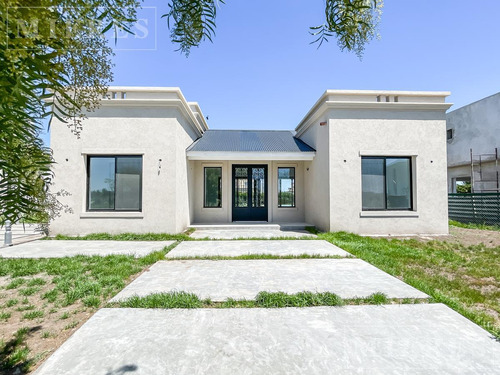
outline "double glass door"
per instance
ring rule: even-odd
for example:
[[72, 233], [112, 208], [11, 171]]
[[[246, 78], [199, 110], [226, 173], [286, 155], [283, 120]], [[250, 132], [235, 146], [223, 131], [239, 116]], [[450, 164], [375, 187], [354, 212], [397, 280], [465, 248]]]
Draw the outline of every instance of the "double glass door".
[[233, 180], [232, 221], [268, 221], [268, 209], [267, 204], [268, 200], [267, 193], [268, 188], [267, 179], [267, 165], [233, 165], [232, 172]]

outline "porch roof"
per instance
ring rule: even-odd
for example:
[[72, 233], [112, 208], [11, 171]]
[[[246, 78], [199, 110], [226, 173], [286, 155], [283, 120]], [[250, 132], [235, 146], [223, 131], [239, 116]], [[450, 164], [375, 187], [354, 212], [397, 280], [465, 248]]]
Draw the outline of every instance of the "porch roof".
[[196, 141], [187, 149], [187, 155], [189, 159], [194, 160], [312, 160], [315, 155], [315, 150], [301, 140], [295, 137], [291, 131], [251, 130], [208, 130]]

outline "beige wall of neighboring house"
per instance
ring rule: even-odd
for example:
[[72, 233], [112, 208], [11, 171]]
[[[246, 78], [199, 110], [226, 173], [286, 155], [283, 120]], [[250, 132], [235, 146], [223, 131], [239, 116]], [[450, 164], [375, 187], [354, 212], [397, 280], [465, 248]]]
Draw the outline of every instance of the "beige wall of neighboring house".
[[[267, 213], [268, 221], [276, 223], [308, 223], [322, 230], [335, 231], [341, 230], [369, 235], [443, 234], [448, 232], [446, 167], [446, 124], [445, 113], [451, 104], [444, 103], [448, 93], [440, 92], [366, 91], [326, 91], [296, 128], [295, 139], [291, 133], [272, 135], [275, 143], [290, 141], [298, 149], [290, 151], [284, 146], [264, 145], [265, 152], [222, 152], [218, 150], [198, 151], [194, 145], [211, 133], [215, 142], [218, 135], [208, 129], [198, 104], [187, 102], [178, 88], [136, 88], [114, 87], [110, 89], [110, 99], [104, 99], [101, 108], [87, 115], [80, 140], [63, 124], [54, 119], [51, 124], [56, 176], [53, 191], [65, 190], [72, 194], [60, 199], [71, 211], [52, 221], [50, 232], [73, 235], [100, 232], [118, 233], [129, 232], [160, 232], [177, 233], [196, 223], [210, 224], [231, 223], [233, 191], [232, 165], [266, 165], [268, 169]], [[87, 168], [88, 156], [142, 155], [142, 206], [140, 211], [91, 211], [87, 207], [88, 183]], [[363, 210], [363, 190], [362, 161], [364, 157], [407, 157], [411, 162], [411, 190], [412, 206], [405, 210]], [[204, 167], [222, 167], [222, 208], [204, 208]], [[278, 167], [295, 167], [295, 207], [278, 208]], [[392, 194], [400, 194], [397, 189], [408, 191], [409, 182], [399, 184]], [[241, 135], [241, 137], [269, 137], [264, 132]]]

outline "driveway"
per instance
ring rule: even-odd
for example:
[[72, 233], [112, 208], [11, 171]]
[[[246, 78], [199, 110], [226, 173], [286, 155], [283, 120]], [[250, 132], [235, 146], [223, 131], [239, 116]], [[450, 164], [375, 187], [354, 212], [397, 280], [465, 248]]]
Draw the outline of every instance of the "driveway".
[[[90, 375], [103, 374], [350, 374], [431, 374], [500, 374], [500, 344], [486, 331], [442, 304], [422, 303], [418, 304], [390, 304], [381, 306], [359, 305], [348, 306], [270, 309], [251, 308], [203, 309], [184, 310], [106, 308], [100, 310], [48, 359], [37, 371], [37, 375], [68, 374]], [[196, 293], [201, 298], [210, 297], [220, 301], [229, 298], [253, 298], [261, 290], [296, 292], [301, 291], [332, 291], [345, 297], [366, 296], [376, 291], [386, 293], [391, 297], [403, 298], [407, 297], [426, 298], [425, 294], [359, 259], [337, 257], [333, 259], [166, 260], [157, 262], [114, 298], [121, 299], [135, 294], [139, 295], [176, 290]], [[252, 253], [251, 241], [230, 241], [226, 243], [184, 242], [175, 253], [176, 257], [234, 255]], [[286, 255], [286, 247], [295, 255], [296, 248], [284, 242], [270, 241], [267, 251], [265, 243], [256, 243], [255, 250], [259, 255], [276, 253], [281, 244], [280, 256]], [[338, 252], [320, 241], [307, 241], [317, 243], [317, 251]], [[314, 244], [304, 244], [304, 249], [314, 252]]]

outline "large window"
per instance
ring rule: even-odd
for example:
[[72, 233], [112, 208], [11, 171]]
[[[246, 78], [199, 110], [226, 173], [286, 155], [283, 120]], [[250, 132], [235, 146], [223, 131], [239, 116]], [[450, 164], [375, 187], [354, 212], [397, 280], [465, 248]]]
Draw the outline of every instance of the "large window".
[[142, 156], [88, 156], [88, 192], [87, 209], [90, 211], [141, 211], [142, 207], [141, 197], [142, 183]]
[[204, 207], [213, 208], [218, 208], [222, 207], [222, 167], [204, 167]]
[[295, 207], [295, 168], [291, 167], [287, 167], [283, 168], [281, 166], [278, 170], [278, 207]]
[[407, 157], [362, 157], [362, 210], [412, 210], [412, 204], [411, 159]]

